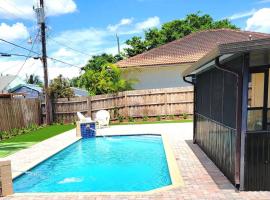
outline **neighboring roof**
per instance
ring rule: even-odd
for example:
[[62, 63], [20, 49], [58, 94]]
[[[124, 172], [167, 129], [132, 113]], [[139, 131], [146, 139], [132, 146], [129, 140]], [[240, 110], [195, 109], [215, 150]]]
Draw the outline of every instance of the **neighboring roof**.
[[89, 96], [89, 95], [88, 91], [80, 88], [72, 87], [71, 88], [74, 92], [75, 96]]
[[13, 92], [23, 87], [29, 88], [29, 89], [37, 91], [38, 93], [42, 93], [42, 88], [36, 85], [32, 84], [20, 84], [16, 86], [10, 89], [9, 88], [9, 92]]
[[[220, 44], [218, 45], [209, 52], [203, 57], [183, 72], [183, 76], [190, 74], [213, 60], [218, 57], [226, 55], [233, 55], [246, 52], [261, 50], [270, 50], [270, 37], [267, 37], [269, 38], [251, 40], [247, 41], [235, 42], [224, 44]], [[209, 67], [211, 67], [210, 64]]]
[[250, 36], [254, 39], [260, 39], [270, 37], [270, 34], [254, 32], [236, 30], [226, 29], [217, 29], [215, 30], [209, 30], [193, 33], [187, 36], [182, 38], [166, 44], [143, 53], [118, 62], [117, 65], [121, 68], [151, 66], [168, 65], [189, 63], [193, 63], [197, 61], [205, 55], [219, 44], [223, 44], [227, 43], [243, 41], [248, 41]]
[[[40, 87], [36, 85], [32, 84], [20, 84], [10, 89], [9, 90], [10, 93], [14, 92], [23, 87], [30, 88], [28, 89], [34, 90], [40, 93], [44, 92], [42, 91], [44, 90]], [[71, 88], [74, 92], [75, 96], [89, 96], [88, 91], [80, 88], [72, 87]]]

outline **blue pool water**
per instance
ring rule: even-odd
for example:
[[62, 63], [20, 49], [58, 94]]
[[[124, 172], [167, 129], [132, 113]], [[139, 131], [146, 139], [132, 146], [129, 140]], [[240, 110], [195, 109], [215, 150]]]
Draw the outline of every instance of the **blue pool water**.
[[161, 136], [155, 136], [145, 135], [143, 136], [129, 136], [99, 137], [92, 139], [82, 139], [40, 164], [25, 174], [19, 177], [14, 180], [14, 188], [15, 192], [97, 192], [146, 191], [172, 184], [169, 173]]

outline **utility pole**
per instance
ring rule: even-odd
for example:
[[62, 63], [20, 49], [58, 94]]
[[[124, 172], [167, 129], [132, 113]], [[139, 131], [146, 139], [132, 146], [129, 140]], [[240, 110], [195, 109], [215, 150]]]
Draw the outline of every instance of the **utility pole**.
[[116, 34], [117, 43], [118, 49], [118, 53], [120, 56], [120, 46], [119, 37], [117, 33]]
[[50, 97], [48, 91], [48, 76], [47, 61], [46, 42], [46, 32], [45, 17], [44, 4], [44, 0], [40, 0], [40, 4], [38, 8], [35, 9], [37, 16], [37, 20], [40, 27], [41, 40], [42, 46], [42, 55], [41, 60], [43, 64], [44, 77], [44, 81], [45, 99], [45, 104], [46, 120], [46, 124], [51, 124], [51, 106]]

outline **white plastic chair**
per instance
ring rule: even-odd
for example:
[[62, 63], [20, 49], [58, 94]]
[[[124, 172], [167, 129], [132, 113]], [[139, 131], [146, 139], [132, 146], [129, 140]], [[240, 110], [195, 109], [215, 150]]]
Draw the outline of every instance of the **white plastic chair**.
[[92, 121], [91, 117], [85, 117], [82, 113], [78, 112], [77, 111], [77, 115], [81, 123], [82, 122], [92, 122]]
[[96, 115], [95, 121], [97, 122], [98, 128], [104, 127], [108, 127], [109, 125], [110, 117], [110, 113], [108, 111], [104, 110], [101, 110], [97, 112]]

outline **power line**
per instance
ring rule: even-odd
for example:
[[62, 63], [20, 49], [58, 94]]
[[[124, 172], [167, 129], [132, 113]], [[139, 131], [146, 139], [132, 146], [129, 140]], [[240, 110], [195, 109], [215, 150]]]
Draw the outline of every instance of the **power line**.
[[47, 58], [52, 60], [55, 61], [68, 65], [74, 67], [81, 69], [83, 68], [66, 62], [55, 58], [49, 57], [47, 55]]
[[0, 41], [2, 41], [9, 44], [17, 47], [25, 50], [31, 53], [33, 53], [39, 55], [41, 54], [34, 51], [24, 47], [16, 44], [12, 42], [6, 41], [8, 40], [2, 39], [0, 37]]
[[81, 51], [77, 50], [72, 47], [66, 45], [54, 39], [52, 39], [49, 35], [48, 39], [60, 45], [72, 50], [73, 51], [81, 54], [86, 55], [91, 57], [92, 55], [85, 53]]
[[4, 11], [9, 13], [10, 14], [14, 17], [17, 18], [21, 18], [10, 11], [6, 9], [1, 6], [0, 5], [0, 9], [4, 10]]
[[[0, 38], [0, 41], [2, 41], [7, 43], [11, 45], [13, 45], [19, 48], [23, 49], [27, 51], [35, 54], [39, 56], [41, 54], [37, 52], [36, 52], [31, 49], [26, 48], [22, 46], [16, 44], [12, 42], [10, 42], [6, 40]], [[62, 60], [47, 56], [47, 58], [55, 61], [60, 62], [67, 65], [79, 68], [80, 69], [82, 68], [73, 64], [67, 63], [69, 62], [62, 61]]]
[[24, 57], [36, 59], [39, 59], [41, 57], [34, 57], [22, 54], [12, 53], [4, 52], [0, 52], [0, 56], [5, 57], [9, 57], [13, 56]]
[[10, 83], [14, 81], [14, 80], [19, 74], [25, 65], [27, 61], [30, 57], [31, 52], [33, 49], [38, 37], [39, 33], [39, 31], [36, 35], [36, 36], [32, 44], [31, 48], [28, 53], [28, 54], [27, 58], [26, 56], [24, 62], [23, 63], [12, 80], [7, 84], [6, 83], [5, 89], [8, 85], [9, 86]]
[[16, 6], [12, 4], [11, 3], [6, 1], [7, 0], [4, 0], [6, 3], [7, 4], [14, 8], [21, 13], [25, 15], [29, 14], [27, 13], [24, 11], [23, 11]]

